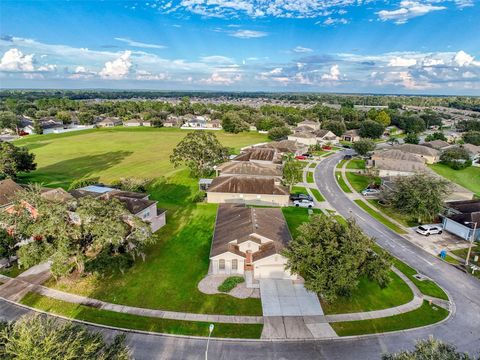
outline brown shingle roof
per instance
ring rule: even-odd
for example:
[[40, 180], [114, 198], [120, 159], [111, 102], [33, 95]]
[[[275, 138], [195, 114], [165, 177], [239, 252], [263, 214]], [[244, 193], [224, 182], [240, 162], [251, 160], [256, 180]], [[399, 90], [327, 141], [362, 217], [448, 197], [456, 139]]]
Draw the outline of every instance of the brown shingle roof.
[[247, 151], [239, 155], [232, 160], [237, 161], [248, 161], [252, 160], [265, 161], [274, 161], [276, 152], [274, 149], [264, 148], [255, 148]]
[[0, 180], [0, 206], [4, 206], [10, 204], [13, 200], [16, 192], [23, 190], [23, 188], [12, 180], [10, 179]]
[[434, 141], [425, 142], [424, 145], [425, 146], [435, 149], [439, 150], [447, 147], [451, 146], [448, 142], [441, 140], [432, 140]]
[[241, 204], [221, 204], [218, 209], [215, 229], [210, 253], [210, 257], [229, 251], [241, 256], [245, 257], [245, 254], [239, 251], [234, 244], [229, 244], [235, 240], [239, 243], [249, 240], [253, 240], [252, 233], [271, 240], [271, 242], [262, 245], [260, 251], [254, 254], [254, 260], [279, 252], [291, 241], [291, 236], [285, 219], [280, 209], [276, 208], [248, 208]]
[[371, 158], [375, 160], [382, 159], [387, 159], [392, 160], [392, 164], [395, 161], [409, 161], [411, 162], [424, 164], [425, 160], [414, 155], [410, 153], [395, 149], [389, 149], [391, 150], [375, 151]]
[[217, 168], [221, 173], [221, 175], [239, 175], [262, 176], [269, 176], [282, 177], [282, 169], [281, 165], [271, 164], [263, 164], [241, 161], [243, 162], [228, 162], [221, 165]]
[[393, 149], [397, 149], [405, 152], [426, 156], [432, 156], [437, 157], [441, 153], [437, 150], [425, 146], [413, 144], [403, 144], [393, 148]]
[[311, 138], [316, 138], [316, 135], [310, 132], [299, 132], [292, 135], [288, 135], [291, 137], [304, 138], [308, 139]]
[[284, 186], [275, 184], [275, 178], [256, 178], [245, 176], [222, 176], [214, 179], [207, 191], [208, 192], [224, 193], [253, 194], [285, 195], [289, 194], [288, 189]]
[[41, 194], [42, 197], [49, 201], [56, 202], [67, 202], [71, 201], [75, 199], [75, 197], [63, 189], [61, 188], [57, 188], [53, 189], [45, 189]]
[[267, 148], [274, 149], [279, 152], [281, 153], [298, 152], [296, 151], [307, 149], [307, 146], [300, 144], [295, 141], [289, 140], [283, 140], [281, 141], [277, 141], [268, 143], [261, 146], [256, 147], [259, 148]]

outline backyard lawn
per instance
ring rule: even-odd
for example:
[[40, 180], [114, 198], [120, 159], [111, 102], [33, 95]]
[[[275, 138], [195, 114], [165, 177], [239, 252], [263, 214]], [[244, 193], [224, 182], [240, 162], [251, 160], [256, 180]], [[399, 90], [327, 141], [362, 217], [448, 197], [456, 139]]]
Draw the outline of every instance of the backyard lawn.
[[365, 169], [365, 160], [361, 159], [354, 159], [349, 161], [346, 167], [348, 169]]
[[[305, 208], [295, 207], [282, 207], [282, 211], [288, 225], [292, 238], [295, 238], [298, 234], [298, 227], [305, 222], [308, 222], [309, 218], [309, 209]], [[322, 214], [322, 211], [319, 209], [311, 209], [314, 214]]]
[[443, 164], [435, 164], [430, 166], [435, 172], [451, 181], [460, 185], [470, 190], [480, 197], [480, 167], [469, 167], [465, 169], [459, 170], [455, 170]]
[[371, 179], [365, 175], [355, 173], [351, 172], [346, 172], [346, 177], [350, 184], [357, 192], [361, 192], [366, 189], [371, 182]]

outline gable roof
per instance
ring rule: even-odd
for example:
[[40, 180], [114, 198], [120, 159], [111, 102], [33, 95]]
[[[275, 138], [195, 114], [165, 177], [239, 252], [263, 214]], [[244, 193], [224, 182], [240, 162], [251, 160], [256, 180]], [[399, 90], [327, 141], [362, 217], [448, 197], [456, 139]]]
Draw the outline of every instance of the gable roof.
[[275, 184], [275, 178], [256, 178], [245, 176], [222, 176], [214, 179], [207, 191], [208, 192], [222, 193], [255, 194], [282, 195], [289, 195], [288, 189], [284, 186]]
[[468, 143], [462, 145], [465, 150], [471, 155], [475, 155], [480, 154], [480, 146], [475, 145]]
[[347, 135], [345, 136], [360, 136], [359, 131], [359, 129], [350, 129], [352, 130], [347, 130], [343, 135], [343, 136]]
[[415, 163], [425, 164], [425, 160], [414, 155], [413, 154], [396, 149], [388, 149], [390, 150], [375, 151], [371, 157], [376, 161], [380, 159], [385, 159], [399, 161], [407, 161]]
[[393, 149], [395, 149], [411, 153], [426, 156], [430, 156], [437, 157], [441, 154], [438, 150], [424, 146], [415, 144], [404, 144], [397, 146], [393, 147]]
[[422, 145], [436, 149], [438, 150], [451, 146], [448, 142], [441, 140], [434, 140], [432, 141], [426, 142]]
[[290, 135], [289, 136], [289, 137], [298, 138], [304, 138], [308, 139], [310, 138], [315, 139], [316, 137], [316, 135], [310, 132], [302, 131], [303, 132], [298, 132], [294, 134]]
[[324, 129], [321, 129], [317, 130], [313, 133], [318, 137], [323, 138], [328, 135], [328, 138], [336, 138], [336, 135], [332, 132], [329, 130]]
[[221, 175], [229, 175], [227, 174], [236, 175], [264, 176], [273, 176], [282, 177], [282, 170], [281, 165], [271, 164], [262, 164], [251, 162], [228, 162], [221, 165], [216, 168], [221, 172]]
[[5, 206], [9, 204], [13, 201], [16, 192], [23, 190], [23, 188], [11, 179], [0, 180], [0, 206]]
[[270, 142], [266, 144], [256, 147], [257, 148], [265, 148], [274, 149], [279, 152], [282, 153], [293, 153], [298, 151], [301, 150], [307, 149], [307, 146], [305, 145], [292, 140], [280, 140], [282, 141], [278, 141]]
[[274, 161], [276, 153], [275, 149], [265, 148], [254, 148], [246, 151], [237, 156], [232, 160], [237, 161], [248, 161], [252, 160], [265, 161]]
[[273, 253], [279, 253], [283, 248], [287, 246], [291, 239], [289, 229], [281, 210], [277, 208], [248, 208], [242, 204], [220, 204], [217, 213], [216, 224], [211, 247], [210, 256], [211, 257], [227, 252], [231, 252], [241, 256], [245, 256], [245, 254], [240, 252], [231, 242], [236, 240], [239, 243], [249, 240], [259, 242], [250, 235], [256, 234], [272, 241], [262, 246], [260, 252], [256, 253], [254, 260], [271, 255]]

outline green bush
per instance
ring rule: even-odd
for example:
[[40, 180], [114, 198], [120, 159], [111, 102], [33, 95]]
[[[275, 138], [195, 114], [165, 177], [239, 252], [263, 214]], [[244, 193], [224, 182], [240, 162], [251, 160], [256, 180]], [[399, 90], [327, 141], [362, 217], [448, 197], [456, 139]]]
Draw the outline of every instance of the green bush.
[[95, 177], [97, 178], [85, 178], [74, 180], [69, 186], [67, 190], [69, 191], [85, 187], [91, 185], [93, 185], [98, 184], [99, 180], [99, 177]]
[[234, 277], [229, 277], [223, 281], [223, 283], [219, 286], [218, 287], [218, 291], [222, 292], [227, 293], [234, 289], [237, 285], [244, 282], [245, 281], [243, 277], [237, 276], [232, 276]]

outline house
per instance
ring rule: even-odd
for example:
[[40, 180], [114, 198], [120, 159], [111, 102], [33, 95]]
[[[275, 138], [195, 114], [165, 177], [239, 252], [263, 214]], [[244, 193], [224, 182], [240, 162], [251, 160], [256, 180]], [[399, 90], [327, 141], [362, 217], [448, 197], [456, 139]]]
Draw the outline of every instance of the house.
[[70, 194], [77, 199], [88, 196], [104, 199], [110, 199], [114, 198], [123, 203], [130, 213], [138, 217], [144, 221], [150, 223], [152, 232], [155, 232], [166, 224], [166, 211], [161, 209], [157, 209], [157, 201], [150, 200], [148, 194], [143, 193], [123, 191], [113, 188], [101, 185], [92, 185], [70, 191]]
[[184, 123], [181, 127], [183, 129], [207, 130], [222, 130], [221, 121], [217, 120], [210, 120], [207, 118], [203, 116], [196, 116], [192, 118], [191, 118], [185, 122]]
[[269, 148], [258, 148], [254, 147], [243, 152], [232, 159], [232, 161], [242, 161], [249, 162], [247, 161], [265, 164], [272, 164], [274, 163], [281, 164], [282, 160], [281, 159], [281, 155], [275, 149]]
[[213, 237], [210, 252], [210, 259], [209, 274], [237, 274], [245, 277], [247, 287], [258, 287], [258, 279], [290, 279], [294, 280], [298, 277], [291, 273], [286, 267], [287, 260], [282, 254], [282, 250], [291, 242], [291, 236], [285, 219], [280, 208], [252, 208], [237, 204], [221, 204], [218, 209]]
[[106, 118], [102, 120], [95, 125], [98, 127], [113, 127], [117, 126], [122, 125], [122, 123], [121, 119], [114, 117], [106, 117]]
[[426, 146], [413, 144], [404, 144], [393, 147], [392, 149], [399, 150], [403, 152], [411, 154], [423, 159], [424, 159], [427, 164], [432, 164], [437, 163], [440, 159], [440, 151]]
[[217, 129], [222, 129], [221, 121], [214, 119], [216, 120], [207, 121], [205, 125], [205, 128], [214, 130]]
[[308, 146], [299, 142], [290, 140], [280, 140], [282, 141], [277, 141], [260, 144], [253, 147], [248, 148], [263, 148], [274, 149], [278, 153], [282, 155], [285, 154], [289, 154], [300, 155], [306, 153], [308, 150]]
[[480, 146], [472, 145], [474, 144], [467, 144], [469, 143], [462, 145], [464, 149], [468, 152], [472, 161], [472, 165], [475, 166], [480, 166]]
[[134, 127], [143, 126], [143, 124], [142, 120], [138, 119], [129, 119], [131, 120], [124, 121], [123, 124], [124, 126], [129, 127]]
[[407, 176], [427, 171], [425, 164], [425, 160], [412, 154], [395, 149], [388, 149], [390, 150], [375, 151], [367, 163], [367, 166], [377, 169], [380, 177], [403, 176]]
[[230, 161], [216, 167], [217, 176], [224, 176], [247, 175], [253, 177], [267, 177], [269, 178], [274, 177], [281, 181], [283, 174], [281, 165], [273, 164], [263, 164], [254, 162], [236, 161]]
[[178, 127], [182, 126], [183, 122], [183, 119], [179, 117], [170, 115], [170, 116], [166, 117], [168, 118], [163, 122], [163, 126], [166, 127]]
[[214, 179], [209, 187], [207, 191], [207, 203], [237, 203], [254, 205], [277, 206], [288, 206], [289, 202], [289, 189], [282, 185], [274, 177], [268, 178], [254, 177], [241, 175], [235, 176], [221, 176]]
[[[446, 203], [446, 208], [442, 217], [443, 226], [445, 230], [462, 238], [470, 242], [473, 234], [475, 241], [480, 241], [480, 199], [475, 200], [457, 201]], [[475, 223], [478, 225], [474, 234]]]
[[321, 129], [320, 128], [320, 123], [316, 121], [306, 120], [303, 121], [298, 123], [297, 126], [300, 127], [306, 127], [313, 131]]
[[317, 143], [322, 144], [337, 142], [338, 141], [338, 137], [331, 131], [324, 129], [320, 129], [315, 131], [314, 130], [314, 134], [317, 138]]
[[7, 207], [12, 204], [13, 201], [16, 193], [23, 190], [23, 188], [15, 182], [13, 180], [6, 178], [8, 179], [2, 180], [0, 182], [0, 209], [3, 208]]
[[357, 129], [353, 129], [345, 132], [341, 137], [343, 141], [350, 142], [356, 142], [360, 140], [361, 138], [359, 134], [359, 130]]
[[313, 130], [309, 127], [305, 126], [298, 126], [292, 129], [293, 133], [306, 132], [310, 132]]
[[432, 141], [426, 142], [422, 145], [435, 149], [436, 150], [442, 151], [447, 149], [453, 146], [447, 142], [442, 140], [434, 140]]
[[311, 132], [298, 132], [287, 136], [288, 140], [297, 142], [308, 146], [312, 146], [317, 144], [317, 139], [316, 135]]
[[[43, 134], [55, 133], [60, 132], [66, 127], [62, 122], [55, 120], [56, 119], [51, 117], [49, 118], [44, 118], [39, 120], [39, 124], [42, 129]], [[23, 117], [20, 122], [20, 131], [27, 134], [35, 134], [35, 127], [33, 121], [25, 117]]]

